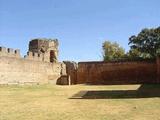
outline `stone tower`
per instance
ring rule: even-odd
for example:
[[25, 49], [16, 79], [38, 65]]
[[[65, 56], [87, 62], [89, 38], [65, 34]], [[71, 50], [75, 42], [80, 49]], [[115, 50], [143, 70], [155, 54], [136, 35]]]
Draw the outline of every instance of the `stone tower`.
[[39, 53], [37, 54], [42, 56], [42, 61], [47, 62], [53, 62], [51, 63], [56, 62], [58, 62], [58, 40], [56, 39], [43, 39], [39, 38], [41, 39], [34, 39], [29, 42], [29, 48], [28, 53], [31, 52], [34, 54], [35, 53]]

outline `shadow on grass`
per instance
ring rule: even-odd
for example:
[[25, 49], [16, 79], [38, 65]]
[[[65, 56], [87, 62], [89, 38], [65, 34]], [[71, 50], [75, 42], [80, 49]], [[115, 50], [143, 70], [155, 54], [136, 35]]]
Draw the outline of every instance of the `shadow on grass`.
[[91, 91], [81, 91], [71, 97], [70, 99], [124, 99], [141, 98], [147, 98], [160, 97], [160, 84], [154, 85], [143, 85], [145, 84], [141, 85], [137, 90], [99, 90], [95, 91], [97, 90]]

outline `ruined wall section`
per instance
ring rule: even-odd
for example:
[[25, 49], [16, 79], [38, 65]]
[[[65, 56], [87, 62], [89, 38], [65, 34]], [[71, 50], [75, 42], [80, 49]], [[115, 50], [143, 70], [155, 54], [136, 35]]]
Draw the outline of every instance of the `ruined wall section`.
[[81, 62], [78, 64], [77, 79], [77, 84], [134, 84], [153, 83], [157, 83], [157, 66], [156, 62], [150, 62], [143, 61], [139, 62], [98, 62]]
[[54, 83], [55, 84], [57, 79], [61, 76], [61, 72], [62, 70], [61, 65], [63, 63], [52, 63], [36, 61], [29, 60], [23, 59], [19, 59], [12, 57], [0, 57], [0, 84], [36, 84]]
[[68, 76], [68, 79], [71, 85], [74, 84], [78, 83], [77, 82], [77, 74], [78, 64], [76, 62], [72, 61], [64, 61], [64, 62], [66, 66], [66, 72]]
[[30, 52], [32, 51], [27, 52], [27, 56], [26, 54], [23, 59], [20, 54], [20, 50], [18, 49], [14, 49], [10, 48], [0, 47], [0, 84], [42, 84], [49, 83], [56, 84], [57, 80], [58, 79], [63, 75], [61, 74], [65, 74], [66, 68], [64, 63], [57, 62], [55, 63], [51, 63], [47, 61], [44, 60], [44, 54], [35, 52]]
[[39, 54], [41, 54], [43, 59], [41, 59], [45, 62], [58, 62], [58, 44], [59, 44], [57, 39], [50, 39], [40, 38], [36, 38], [38, 39], [34, 39], [29, 42], [29, 48], [28, 52], [30, 53], [31, 52]]

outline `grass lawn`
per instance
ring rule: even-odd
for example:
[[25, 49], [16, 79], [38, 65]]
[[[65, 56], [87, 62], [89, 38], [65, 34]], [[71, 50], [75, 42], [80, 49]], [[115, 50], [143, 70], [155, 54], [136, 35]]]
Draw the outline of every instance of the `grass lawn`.
[[36, 86], [29, 86], [25, 85], [23, 86], [0, 86], [0, 120], [160, 120], [160, 85], [147, 85], [143, 86], [137, 85], [124, 85], [102, 86], [77, 85], [69, 86], [43, 85]]

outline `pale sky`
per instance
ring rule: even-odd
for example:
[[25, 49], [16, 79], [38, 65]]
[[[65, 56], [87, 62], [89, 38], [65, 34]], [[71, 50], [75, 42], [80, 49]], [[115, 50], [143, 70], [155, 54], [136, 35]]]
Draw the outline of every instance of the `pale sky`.
[[36, 38], [58, 38], [60, 45], [59, 47], [60, 53], [59, 57], [60, 61], [67, 60], [79, 61], [102, 60], [101, 50], [102, 44], [104, 40], [109, 40], [118, 42], [119, 44], [127, 50], [129, 49], [128, 42], [128, 38], [132, 35], [137, 34], [142, 29], [147, 27], [148, 28], [156, 27], [160, 26], [160, 0], [0, 0], [0, 45], [12, 48], [20, 48], [22, 56], [25, 55], [28, 49], [28, 44], [31, 39]]

